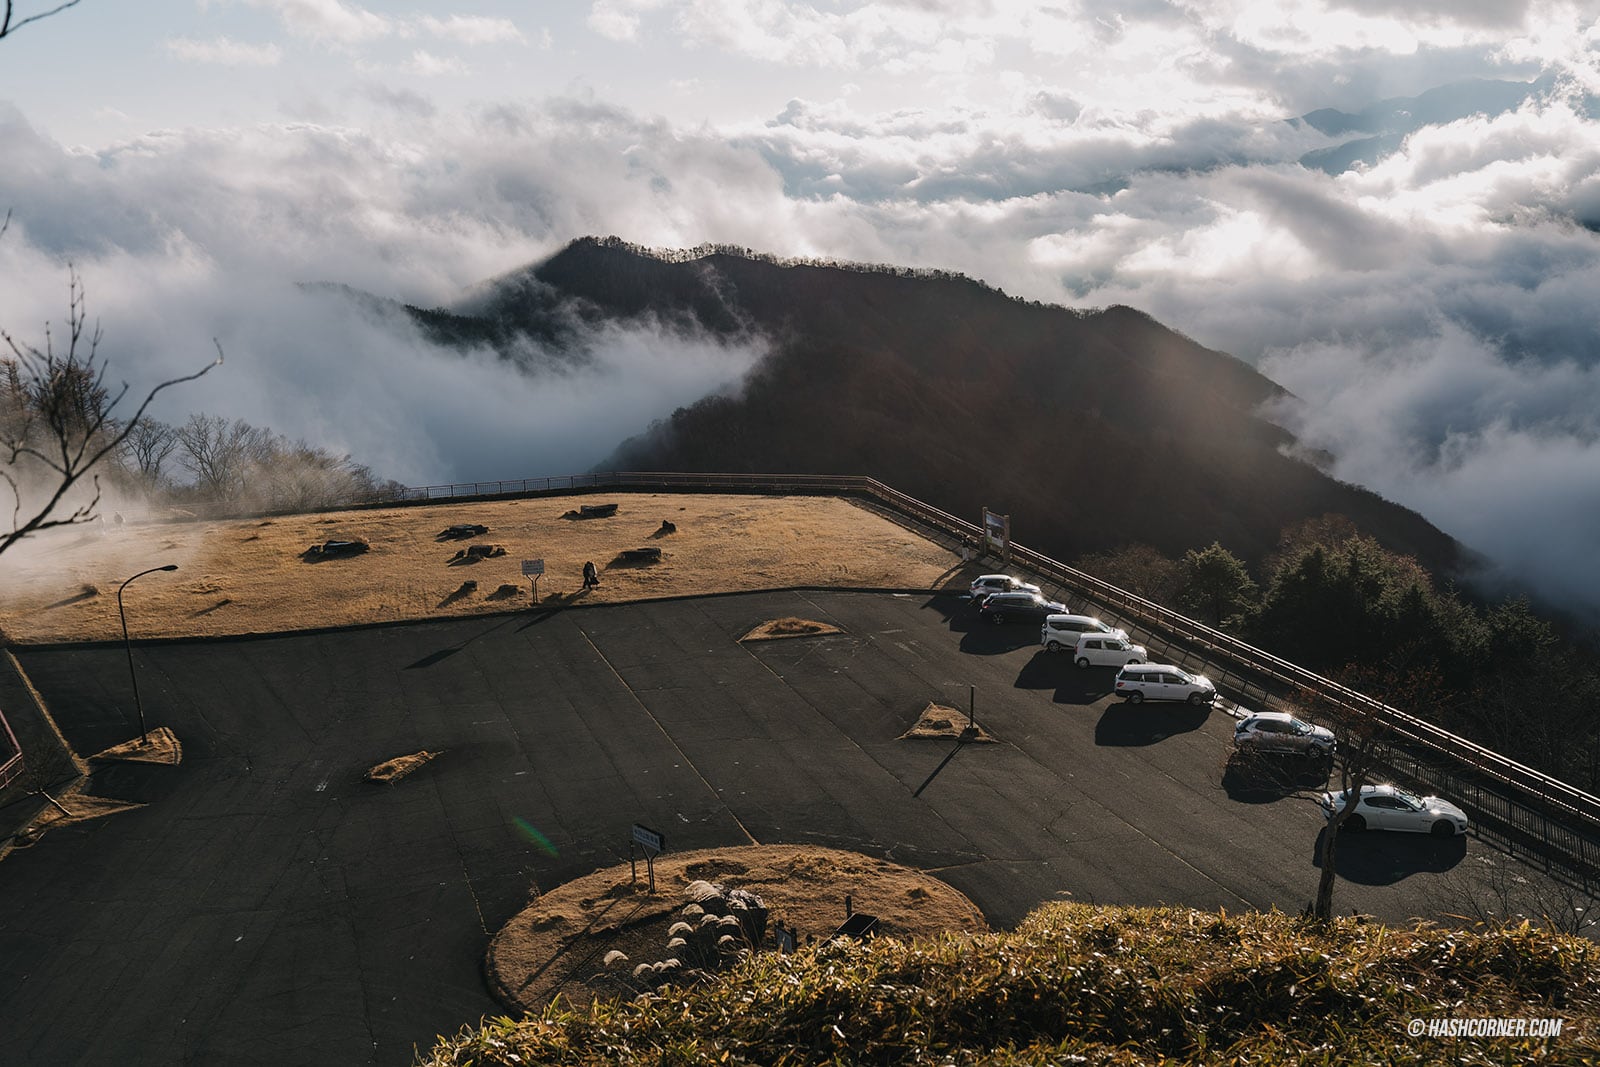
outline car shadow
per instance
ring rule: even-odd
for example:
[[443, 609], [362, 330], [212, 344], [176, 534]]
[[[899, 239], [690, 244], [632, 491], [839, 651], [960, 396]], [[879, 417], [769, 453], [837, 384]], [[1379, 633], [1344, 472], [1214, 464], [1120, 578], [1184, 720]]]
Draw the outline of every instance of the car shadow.
[[1222, 776], [1222, 785], [1230, 799], [1240, 803], [1254, 804], [1269, 803], [1299, 793], [1325, 791], [1332, 765], [1327, 761], [1308, 759], [1304, 757], [1234, 751], [1230, 754]]
[[1074, 665], [1069, 652], [1051, 653], [1041, 649], [1023, 667], [1014, 683], [1015, 688], [1036, 690], [1051, 689], [1053, 702], [1061, 704], [1086, 705], [1095, 703], [1113, 691], [1115, 671], [1105, 668], [1079, 669]]
[[[1467, 840], [1464, 834], [1442, 839], [1432, 835], [1392, 831], [1368, 830], [1341, 835], [1336, 847], [1334, 864], [1337, 876], [1353, 883], [1378, 886], [1395, 884], [1414, 874], [1447, 872], [1461, 863], [1466, 854]], [[1312, 852], [1312, 865], [1320, 869], [1323, 838], [1328, 831], [1325, 826], [1317, 836]]]
[[1197, 730], [1209, 717], [1212, 708], [1205, 706], [1194, 707], [1186, 703], [1146, 702], [1135, 706], [1117, 700], [1104, 713], [1096, 726], [1095, 741], [1098, 746], [1143, 746], [1157, 743], [1172, 736]]
[[964, 633], [959, 645], [960, 652], [979, 655], [994, 655], [1006, 653], [1037, 644], [1037, 628], [1023, 625], [993, 625], [986, 623], [975, 623], [973, 628]]

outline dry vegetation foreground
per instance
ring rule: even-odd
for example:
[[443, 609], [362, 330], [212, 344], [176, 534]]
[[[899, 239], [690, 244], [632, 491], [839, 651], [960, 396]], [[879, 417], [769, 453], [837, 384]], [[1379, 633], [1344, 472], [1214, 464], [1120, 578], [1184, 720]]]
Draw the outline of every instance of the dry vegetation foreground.
[[[532, 586], [521, 574], [522, 559], [544, 559], [546, 571], [538, 586], [541, 604], [626, 601], [713, 591], [753, 590], [796, 585], [932, 588], [951, 575], [955, 554], [844, 498], [806, 496], [791, 497], [619, 492], [204, 522], [117, 525], [107, 521], [31, 539], [0, 558], [0, 631], [11, 641], [36, 643], [120, 638], [117, 586], [146, 568], [177, 564], [179, 571], [146, 576], [125, 592], [130, 633], [135, 638], [233, 635], [471, 615], [530, 606]], [[366, 552], [322, 558], [306, 549], [331, 539], [366, 542]], [[579, 506], [615, 502], [615, 515], [575, 518]], [[460, 524], [485, 525], [486, 533], [441, 539], [444, 529]], [[597, 565], [600, 585], [583, 591], [581, 571], [586, 560]], [[504, 553], [478, 558], [468, 553], [475, 545], [503, 547]], [[659, 548], [658, 560], [629, 559], [625, 552]]]

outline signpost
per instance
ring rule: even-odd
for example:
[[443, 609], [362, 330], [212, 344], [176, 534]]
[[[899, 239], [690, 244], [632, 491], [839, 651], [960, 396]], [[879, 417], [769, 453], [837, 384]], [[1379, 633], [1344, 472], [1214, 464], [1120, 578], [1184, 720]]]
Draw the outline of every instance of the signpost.
[[985, 507], [983, 511], [983, 520], [982, 524], [984, 549], [995, 553], [1005, 564], [1010, 562], [1010, 517], [993, 512]]
[[545, 571], [545, 561], [541, 558], [531, 560], [523, 560], [521, 564], [521, 572], [523, 576], [530, 577], [532, 584], [532, 598], [534, 602], [538, 603], [537, 586], [538, 579]]
[[633, 881], [637, 883], [636, 857], [634, 851], [635, 846], [642, 848], [646, 854], [649, 885], [649, 892], [654, 895], [655, 889], [653, 867], [654, 856], [665, 850], [665, 836], [659, 832], [637, 823], [632, 826], [632, 839], [630, 843], [630, 865]]

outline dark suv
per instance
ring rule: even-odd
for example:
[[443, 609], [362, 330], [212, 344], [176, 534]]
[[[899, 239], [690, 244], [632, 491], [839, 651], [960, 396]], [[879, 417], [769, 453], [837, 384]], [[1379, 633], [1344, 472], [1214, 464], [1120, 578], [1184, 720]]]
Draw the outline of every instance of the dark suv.
[[1037, 593], [1021, 592], [1005, 592], [992, 594], [984, 600], [979, 609], [980, 616], [995, 624], [1031, 622], [1039, 625], [1048, 615], [1069, 613], [1066, 605], [1049, 600]]

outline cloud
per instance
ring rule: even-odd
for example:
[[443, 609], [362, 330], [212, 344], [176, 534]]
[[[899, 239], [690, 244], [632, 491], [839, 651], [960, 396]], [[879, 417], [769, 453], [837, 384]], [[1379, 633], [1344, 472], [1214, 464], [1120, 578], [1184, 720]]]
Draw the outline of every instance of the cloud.
[[274, 12], [286, 28], [294, 35], [318, 41], [330, 41], [348, 45], [373, 40], [395, 32], [397, 25], [394, 19], [373, 13], [358, 5], [344, 3], [340, 0], [244, 0], [252, 6]]
[[416, 20], [416, 26], [437, 37], [468, 45], [477, 45], [506, 42], [519, 43], [525, 39], [514, 23], [507, 19], [478, 16], [451, 15], [444, 19], [428, 16], [422, 16]]
[[[296, 112], [308, 121], [158, 132], [92, 150], [64, 148], [0, 105], [0, 204], [16, 206], [14, 229], [1, 244], [0, 323], [25, 325], [55, 318], [65, 260], [79, 263], [113, 339], [142, 375], [182, 368], [217, 335], [229, 346], [228, 373], [192, 392], [198, 405], [330, 444], [406, 481], [544, 473], [563, 454], [555, 443], [522, 450], [514, 410], [584, 411], [608, 379], [525, 386], [483, 353], [449, 364], [403, 327], [305, 296], [292, 283], [327, 279], [430, 306], [592, 232], [668, 248], [722, 242], [774, 252], [967, 271], [1019, 296], [1081, 305], [1134, 304], [1206, 344], [1263, 364], [1304, 402], [1273, 413], [1335, 459], [1335, 472], [1412, 506], [1540, 588], [1599, 598], [1561, 575], [1591, 566], [1577, 543], [1592, 526], [1568, 508], [1592, 498], [1595, 337], [1600, 335], [1600, 112], [1581, 90], [1597, 85], [1595, 7], [1526, 0], [1509, 30], [1486, 5], [1293, 3], [1088, 0], [1049, 7], [1015, 1], [727, 5], [719, 0], [601, 0], [587, 9], [589, 26], [647, 64], [693, 52], [700, 96], [716, 94], [754, 59], [774, 74], [752, 95], [764, 110], [735, 119], [661, 118], [656, 100], [630, 108], [581, 89], [553, 98], [476, 94], [491, 102], [463, 109], [431, 99], [417, 82], [324, 91]], [[1525, 105], [1482, 116], [1465, 89], [1442, 93], [1455, 120], [1425, 122], [1358, 165], [1326, 174], [1297, 160], [1344, 142], [1292, 117], [1325, 105], [1351, 111], [1467, 76], [1533, 80]], [[499, 21], [369, 12], [351, 3], [274, 4], [307, 37], [346, 48], [388, 37], [388, 72], [409, 53], [426, 70], [450, 65], [417, 43], [516, 43]], [[693, 370], [651, 384], [660, 406], [721, 381], [721, 355], [664, 339], [660, 349]], [[647, 374], [650, 333], [614, 339], [617, 374]], [[429, 387], [427, 396], [390, 381], [408, 374]], [[1510, 514], [1560, 516], [1560, 523], [1509, 521]], [[432, 414], [408, 417], [404, 404], [433, 402]], [[1509, 509], [1476, 486], [1502, 486]], [[312, 380], [333, 398], [304, 400]], [[643, 401], [622, 422], [653, 417]], [[455, 417], [493, 429], [451, 429]]]
[[254, 45], [233, 41], [224, 35], [208, 40], [199, 40], [185, 37], [171, 38], [165, 42], [167, 50], [179, 58], [189, 62], [205, 63], [227, 66], [276, 66], [282, 58], [282, 51], [274, 44]]
[[438, 57], [422, 49], [416, 49], [404, 69], [411, 74], [421, 77], [431, 77], [466, 73], [466, 67], [458, 57]]

